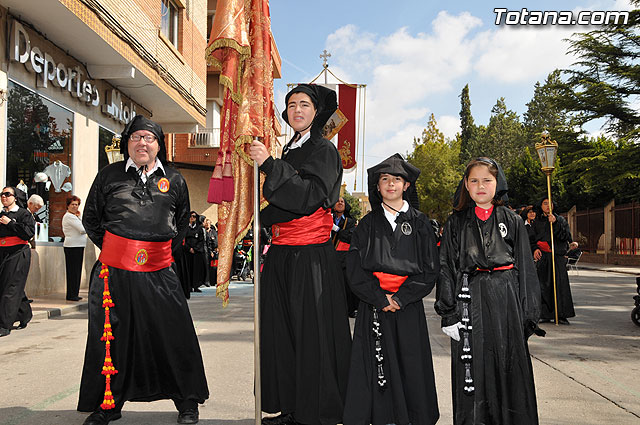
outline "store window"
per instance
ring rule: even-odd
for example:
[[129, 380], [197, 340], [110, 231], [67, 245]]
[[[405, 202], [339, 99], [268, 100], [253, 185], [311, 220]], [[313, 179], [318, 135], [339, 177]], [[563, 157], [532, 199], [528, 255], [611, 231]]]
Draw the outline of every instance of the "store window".
[[45, 202], [45, 207], [37, 212], [37, 218], [47, 225], [48, 241], [61, 241], [62, 235], [61, 220], [66, 210], [66, 198], [74, 193], [71, 181], [72, 171], [72, 155], [73, 113], [33, 91], [10, 80], [7, 107], [7, 152], [6, 179], [7, 185], [12, 185], [25, 192], [23, 196], [26, 204], [26, 199], [33, 194], [39, 194]]
[[105, 128], [100, 126], [99, 129], [99, 160], [98, 169], [102, 169], [105, 166], [109, 164], [107, 155], [105, 151], [105, 147], [113, 144], [112, 140], [115, 133]]
[[178, 48], [178, 7], [170, 0], [161, 0], [161, 33], [172, 43], [174, 47]]

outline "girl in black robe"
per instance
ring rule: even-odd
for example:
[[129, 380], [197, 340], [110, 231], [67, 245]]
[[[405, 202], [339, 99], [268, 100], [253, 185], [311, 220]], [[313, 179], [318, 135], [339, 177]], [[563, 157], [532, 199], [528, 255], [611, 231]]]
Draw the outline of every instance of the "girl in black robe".
[[287, 109], [283, 113], [283, 118], [296, 132], [284, 149], [282, 159], [274, 159], [259, 140], [252, 143], [249, 153], [266, 175], [262, 193], [269, 204], [260, 212], [262, 226], [272, 226], [272, 243], [265, 260], [261, 282], [260, 312], [261, 318], [261, 380], [262, 410], [269, 413], [282, 413], [276, 417], [263, 419], [263, 424], [286, 424], [333, 425], [342, 422], [351, 342], [343, 278], [330, 237], [332, 222], [330, 210], [338, 200], [342, 175], [342, 162], [336, 147], [322, 136], [321, 131], [325, 123], [337, 108], [335, 92], [322, 86], [302, 84], [292, 89], [286, 96]]
[[[356, 320], [344, 417], [344, 425], [367, 424], [398, 424], [431, 425], [437, 422], [439, 415], [428, 329], [422, 299], [431, 292], [437, 279], [439, 266], [435, 236], [428, 218], [422, 213], [409, 205], [403, 196], [409, 185], [414, 185], [420, 171], [397, 154], [368, 170], [370, 200], [373, 210], [360, 221], [353, 234], [347, 260], [349, 283], [354, 293], [361, 299]], [[399, 180], [388, 196], [384, 180], [395, 180]]]
[[541, 288], [541, 321], [547, 322], [551, 321], [555, 322], [555, 311], [552, 256], [551, 247], [551, 232], [549, 222], [553, 220], [553, 234], [555, 257], [556, 288], [558, 309], [558, 324], [569, 324], [568, 318], [576, 316], [575, 314], [566, 264], [566, 255], [572, 242], [572, 237], [568, 223], [563, 217], [553, 213], [551, 219], [549, 213], [550, 211], [547, 198], [543, 198], [536, 206], [537, 219], [533, 221], [531, 236], [531, 249], [537, 264], [537, 270]]
[[521, 218], [501, 204], [507, 193], [507, 184], [502, 171], [494, 160], [487, 158], [477, 158], [469, 163], [454, 200], [455, 210], [445, 224], [440, 253], [440, 275], [437, 286], [435, 309], [442, 318], [443, 331], [451, 337], [453, 408], [455, 425], [471, 424], [524, 425], [538, 424], [537, 407], [533, 375], [527, 342], [528, 337], [535, 332], [542, 334], [537, 325], [540, 313], [540, 289], [525, 227]]

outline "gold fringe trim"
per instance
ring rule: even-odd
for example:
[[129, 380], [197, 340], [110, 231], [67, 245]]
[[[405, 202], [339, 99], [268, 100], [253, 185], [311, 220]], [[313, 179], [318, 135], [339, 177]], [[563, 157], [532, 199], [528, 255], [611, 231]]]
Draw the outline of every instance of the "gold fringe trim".
[[230, 48], [236, 50], [240, 55], [245, 57], [250, 56], [251, 52], [251, 46], [243, 46], [239, 44], [236, 40], [227, 38], [221, 38], [214, 41], [206, 48], [205, 53], [205, 57], [207, 58], [211, 55], [214, 50], [221, 48]]
[[253, 160], [244, 152], [243, 145], [252, 143], [253, 137], [248, 135], [241, 135], [234, 141], [236, 153], [241, 157], [239, 158], [243, 159], [249, 166], [253, 167]]

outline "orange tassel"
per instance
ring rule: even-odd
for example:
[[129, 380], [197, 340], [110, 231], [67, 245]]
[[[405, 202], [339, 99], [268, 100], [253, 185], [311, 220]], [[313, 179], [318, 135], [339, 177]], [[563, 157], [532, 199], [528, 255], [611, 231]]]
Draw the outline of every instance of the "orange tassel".
[[113, 364], [110, 351], [111, 342], [114, 338], [110, 321], [110, 308], [115, 306], [114, 305], [109, 289], [108, 282], [109, 273], [108, 266], [103, 264], [99, 276], [104, 280], [103, 301], [102, 306], [105, 310], [105, 315], [104, 330], [100, 341], [105, 341], [105, 357], [102, 369], [101, 374], [105, 375], [105, 389], [103, 402], [100, 406], [103, 410], [107, 410], [116, 408], [110, 385], [111, 381], [111, 376], [118, 373]]

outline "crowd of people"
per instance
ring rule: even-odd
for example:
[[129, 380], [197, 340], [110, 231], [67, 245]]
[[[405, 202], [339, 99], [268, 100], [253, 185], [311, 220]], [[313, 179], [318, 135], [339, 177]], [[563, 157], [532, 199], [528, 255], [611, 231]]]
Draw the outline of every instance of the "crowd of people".
[[[368, 170], [368, 192], [372, 210], [357, 222], [351, 214], [351, 206], [340, 194], [342, 163], [336, 147], [322, 136], [322, 128], [337, 108], [336, 92], [319, 85], [300, 84], [287, 93], [283, 118], [295, 132], [280, 158], [274, 158], [260, 141], [254, 139], [248, 152], [265, 176], [262, 194], [269, 203], [260, 213], [262, 244], [268, 243], [261, 280], [260, 313], [261, 393], [264, 425], [435, 424], [440, 417], [428, 329], [423, 299], [435, 289], [435, 310], [451, 343], [451, 380], [454, 424], [538, 424], [538, 413], [528, 340], [533, 335], [545, 336], [538, 323], [553, 320], [566, 325], [574, 313], [565, 256], [577, 248], [565, 219], [554, 212], [547, 198], [521, 211], [521, 217], [506, 205], [508, 185], [500, 165], [491, 158], [476, 158], [468, 164], [454, 197], [451, 214], [443, 227], [419, 211], [415, 187], [420, 171], [397, 153]], [[216, 285], [218, 239], [215, 225], [190, 208], [187, 184], [179, 172], [167, 165], [162, 127], [139, 114], [124, 128], [120, 149], [126, 160], [101, 168], [91, 187], [82, 218], [79, 212], [80, 197], [69, 197], [63, 221], [68, 300], [77, 302], [83, 255], [87, 237], [102, 251], [90, 274], [88, 334], [77, 410], [90, 412], [83, 425], [103, 425], [120, 418], [125, 401], [173, 400], [180, 424], [198, 423], [198, 407], [209, 395], [200, 348], [186, 300], [202, 286]], [[26, 210], [15, 203], [15, 188], [5, 187], [0, 195], [3, 207], [0, 217], [0, 336], [7, 335], [16, 321], [24, 328], [32, 316], [24, 289], [31, 255], [27, 242], [33, 237], [38, 199]], [[356, 318], [352, 337], [348, 318]]]

